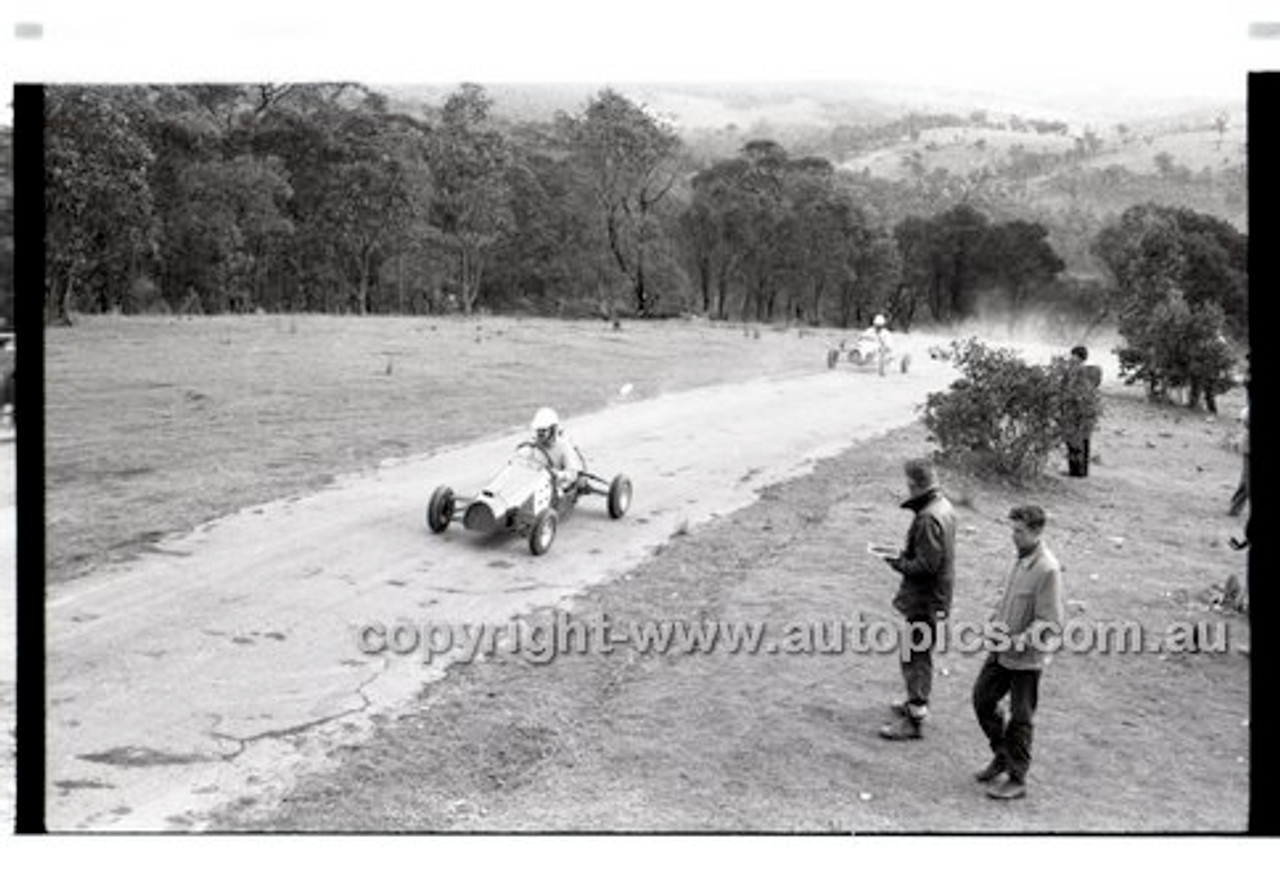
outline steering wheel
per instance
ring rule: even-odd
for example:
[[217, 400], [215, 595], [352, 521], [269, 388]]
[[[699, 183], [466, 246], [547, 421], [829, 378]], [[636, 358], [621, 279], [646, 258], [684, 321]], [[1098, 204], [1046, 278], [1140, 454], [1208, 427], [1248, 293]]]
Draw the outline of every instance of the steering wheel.
[[516, 449], [519, 450], [523, 448], [532, 448], [542, 454], [545, 466], [554, 478], [554, 467], [549, 453], [546, 449], [534, 442], [530, 441], [523, 441], [517, 445]]

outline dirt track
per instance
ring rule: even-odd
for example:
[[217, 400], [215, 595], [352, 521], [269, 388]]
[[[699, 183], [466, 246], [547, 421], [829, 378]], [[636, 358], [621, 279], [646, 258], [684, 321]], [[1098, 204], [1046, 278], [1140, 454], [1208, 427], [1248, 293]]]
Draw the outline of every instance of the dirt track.
[[911, 422], [926, 392], [944, 386], [952, 372], [919, 351], [910, 374], [881, 377], [848, 369], [702, 389], [616, 405], [571, 421], [567, 427], [598, 473], [629, 472], [637, 492], [628, 518], [613, 523], [592, 498], [566, 523], [547, 557], [531, 558], [523, 541], [481, 541], [457, 530], [431, 537], [422, 524], [422, 509], [433, 485], [476, 488], [503, 460], [519, 437], [495, 437], [342, 480], [316, 495], [254, 507], [161, 543], [141, 559], [52, 587], [48, 604], [47, 823], [52, 830], [202, 828], [212, 810], [237, 802], [268, 805], [286, 791], [299, 772], [321, 768], [334, 745], [359, 740], [443, 670], [443, 664], [389, 663], [359, 653], [355, 633], [363, 624], [398, 620], [500, 623], [532, 609], [552, 605], [637, 565], [675, 533], [747, 504], [759, 488], [793, 475], [856, 441]]

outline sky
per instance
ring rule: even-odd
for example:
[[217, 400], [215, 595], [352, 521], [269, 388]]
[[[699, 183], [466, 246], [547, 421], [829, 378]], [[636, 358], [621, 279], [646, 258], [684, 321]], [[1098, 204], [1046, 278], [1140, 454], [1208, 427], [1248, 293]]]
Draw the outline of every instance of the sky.
[[417, 3], [408, 12], [389, 0], [294, 3], [234, 0], [199, 5], [119, 0], [106, 5], [65, 0], [11, 0], [0, 55], [0, 82], [246, 81], [343, 78], [365, 82], [681, 82], [859, 80], [1036, 95], [1074, 95], [1087, 102], [1195, 97], [1244, 101], [1247, 70], [1280, 69], [1280, 39], [1250, 39], [1250, 23], [1280, 21], [1280, 4], [1241, 0], [1154, 3], [1149, 0], [1074, 0], [1049, 4], [1023, 0], [886, 0], [872, 4], [843, 0], [632, 0], [458, 0]]

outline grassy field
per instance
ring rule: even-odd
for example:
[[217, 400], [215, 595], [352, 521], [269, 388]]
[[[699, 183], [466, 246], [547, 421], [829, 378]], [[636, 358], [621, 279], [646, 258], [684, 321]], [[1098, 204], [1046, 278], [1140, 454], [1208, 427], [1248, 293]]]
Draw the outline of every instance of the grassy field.
[[[242, 809], [222, 816], [220, 828], [434, 830], [1156, 831], [1242, 830], [1246, 822], [1249, 770], [1249, 628], [1246, 618], [1211, 608], [1212, 587], [1245, 574], [1245, 557], [1225, 544], [1242, 525], [1223, 514], [1239, 469], [1228, 426], [1142, 401], [1126, 391], [1109, 397], [1090, 478], [1082, 481], [1051, 475], [1024, 490], [984, 484], [943, 472], [961, 516], [955, 620], [984, 621], [1013, 556], [1005, 513], [1015, 503], [1038, 502], [1051, 513], [1045, 539], [1064, 565], [1070, 614], [1091, 621], [1138, 621], [1152, 633], [1176, 621], [1218, 621], [1230, 636], [1226, 653], [1060, 655], [1043, 676], [1028, 800], [1013, 804], [992, 803], [969, 777], [988, 757], [968, 697], [983, 656], [951, 653], [939, 659], [932, 720], [923, 741], [890, 745], [875, 735], [902, 688], [896, 657], [882, 655], [616, 654], [565, 655], [539, 666], [511, 656], [457, 667], [369, 742], [336, 750], [337, 770], [306, 778], [280, 810], [267, 814]], [[571, 608], [580, 619], [767, 621], [892, 620], [893, 573], [863, 550], [866, 540], [896, 540], [906, 528], [899, 463], [925, 441], [921, 427], [911, 426], [821, 464], [812, 475], [764, 491], [757, 503], [664, 546], [642, 569], [593, 590]]]
[[84, 317], [73, 327], [46, 330], [46, 494], [50, 582], [66, 579], [106, 561], [129, 558], [165, 532], [182, 531], [240, 508], [313, 490], [340, 474], [372, 467], [384, 459], [419, 454], [525, 424], [539, 405], [553, 405], [565, 419], [605, 406], [628, 383], [632, 399], [705, 384], [825, 368], [823, 339], [796, 331], [762, 330], [688, 322], [628, 323], [618, 332], [605, 323], [505, 318], [344, 318], [324, 316], [256, 316], [183, 319]]
[[924, 130], [916, 142], [908, 141], [855, 156], [843, 162], [841, 166], [857, 173], [867, 168], [874, 176], [902, 181], [908, 174], [904, 159], [916, 153], [920, 154], [926, 172], [943, 167], [951, 174], [962, 175], [1008, 161], [1008, 149], [1018, 146], [1030, 153], [1067, 153], [1075, 144], [1072, 137], [1065, 135], [1007, 131], [998, 129], [967, 127], [945, 127]]
[[[1067, 154], [1075, 148], [1075, 136], [981, 128], [961, 127], [924, 130], [917, 142], [907, 141], [852, 157], [841, 165], [855, 172], [867, 167], [875, 176], [901, 180], [908, 175], [903, 159], [918, 152], [927, 172], [943, 167], [953, 174], [964, 175], [976, 170], [1008, 161], [1010, 148], [1019, 147], [1028, 153]], [[1175, 163], [1198, 173], [1204, 167], [1221, 171], [1223, 166], [1243, 164], [1245, 158], [1244, 121], [1239, 121], [1221, 140], [1215, 130], [1151, 133], [1149, 142], [1140, 135], [1132, 135], [1124, 142], [1111, 130], [1098, 131], [1104, 146], [1096, 156], [1080, 161], [1080, 167], [1097, 168], [1119, 165], [1134, 173], [1152, 175], [1156, 173], [1155, 156], [1167, 152]]]
[[1220, 139], [1216, 131], [1173, 132], [1154, 136], [1149, 144], [1143, 138], [1135, 138], [1123, 145], [1116, 144], [1114, 140], [1102, 154], [1082, 164], [1086, 167], [1102, 168], [1111, 165], [1119, 165], [1135, 173], [1152, 174], [1158, 169], [1154, 157], [1167, 152], [1175, 163], [1197, 172], [1206, 167], [1220, 171], [1222, 166], [1244, 164], [1246, 157], [1246, 145], [1242, 136], [1242, 126]]

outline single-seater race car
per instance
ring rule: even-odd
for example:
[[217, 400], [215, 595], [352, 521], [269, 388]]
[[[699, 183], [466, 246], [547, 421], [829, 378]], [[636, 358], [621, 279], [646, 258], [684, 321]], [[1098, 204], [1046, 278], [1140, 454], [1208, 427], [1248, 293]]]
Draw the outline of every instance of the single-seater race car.
[[895, 354], [891, 346], [882, 342], [873, 332], [868, 331], [859, 334], [852, 341], [842, 340], [837, 344], [830, 347], [827, 352], [827, 367], [833, 370], [843, 359], [859, 367], [876, 367], [880, 375], [884, 375], [888, 367], [896, 362], [899, 372], [907, 373], [910, 365], [911, 357], [908, 352], [899, 356]]
[[442, 533], [453, 521], [460, 521], [466, 529], [489, 534], [505, 530], [527, 535], [531, 554], [542, 555], [549, 549], [555, 537], [559, 519], [567, 515], [583, 496], [606, 495], [606, 508], [611, 519], [621, 518], [629, 507], [632, 496], [631, 481], [625, 474], [618, 474], [610, 482], [588, 471], [585, 462], [575, 481], [566, 489], [558, 488], [549, 457], [543, 448], [528, 440], [519, 445], [508, 462], [472, 497], [457, 497], [449, 486], [440, 486], [433, 492], [426, 511], [426, 522], [432, 533]]
[[886, 316], [877, 313], [873, 320], [872, 326], [859, 333], [851, 343], [843, 339], [837, 345], [829, 347], [827, 351], [827, 367], [833, 370], [844, 356], [852, 364], [859, 366], [876, 366], [880, 375], [884, 375], [888, 365], [896, 360], [902, 373], [907, 373], [910, 363], [910, 353], [904, 353], [899, 357], [895, 355], [892, 346], [892, 333], [888, 330]]

